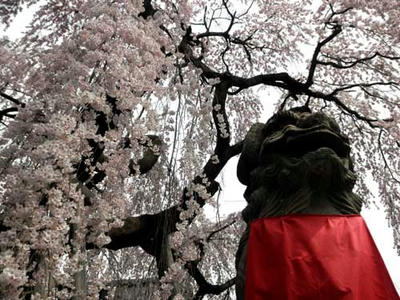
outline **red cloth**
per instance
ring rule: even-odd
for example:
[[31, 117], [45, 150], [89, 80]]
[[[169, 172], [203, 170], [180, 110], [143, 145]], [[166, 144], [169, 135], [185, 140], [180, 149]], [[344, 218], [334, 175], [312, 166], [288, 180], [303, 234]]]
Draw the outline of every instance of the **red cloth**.
[[258, 219], [251, 223], [247, 254], [246, 281], [245, 291], [247, 300], [396, 300], [400, 299], [364, 221], [360, 215], [296, 215]]

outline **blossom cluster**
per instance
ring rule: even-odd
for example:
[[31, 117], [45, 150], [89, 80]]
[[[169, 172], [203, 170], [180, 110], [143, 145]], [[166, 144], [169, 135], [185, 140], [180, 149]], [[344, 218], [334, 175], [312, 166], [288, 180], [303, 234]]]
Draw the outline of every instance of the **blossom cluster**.
[[[231, 222], [229, 218], [216, 226], [202, 213], [203, 203], [215, 204], [210, 194], [211, 179], [204, 174], [197, 176], [209, 161], [214, 169], [225, 163], [225, 156], [214, 153], [215, 142], [223, 139], [236, 143], [242, 140], [250, 125], [259, 119], [264, 104], [274, 98], [294, 106], [306, 104], [317, 110], [329, 111], [341, 124], [352, 140], [357, 171], [371, 175], [377, 182], [382, 200], [394, 230], [396, 245], [400, 249], [399, 161], [398, 156], [400, 136], [398, 95], [400, 78], [399, 41], [400, 12], [397, 1], [336, 0], [328, 1], [280, 0], [276, 1], [244, 0], [236, 7], [235, 1], [203, 0], [179, 1], [153, 1], [131, 0], [106, 1], [94, 0], [53, 1], [23, 0], [3, 0], [0, 6], [0, 23], [8, 25], [24, 5], [38, 4], [38, 9], [24, 36], [18, 41], [0, 38], [0, 189], [0, 298], [17, 299], [28, 295], [66, 299], [80, 293], [89, 298], [97, 298], [99, 291], [106, 286], [102, 281], [116, 279], [104, 274], [113, 264], [91, 248], [103, 248], [111, 241], [110, 230], [122, 226], [126, 217], [154, 214], [177, 205], [182, 206], [175, 232], [168, 236], [169, 270], [161, 280], [160, 298], [182, 299], [195, 284], [185, 269], [186, 263], [201, 260], [212, 266], [202, 271], [208, 279], [221, 275], [219, 281], [232, 276], [233, 263], [217, 272], [213, 252], [230, 262], [240, 229], [235, 225], [224, 231], [228, 237], [218, 245], [209, 238], [211, 233]], [[214, 104], [216, 87], [231, 83], [225, 104]], [[246, 85], [260, 78], [269, 91], [261, 97]], [[139, 277], [145, 273], [136, 266], [128, 270], [124, 266], [117, 272]], [[357, 187], [364, 197], [372, 196], [365, 180], [360, 180]], [[158, 162], [144, 170], [145, 156], [158, 156]], [[133, 250], [119, 253], [121, 261], [132, 254], [141, 255]], [[10, 106], [19, 113], [10, 117], [4, 112]], [[151, 136], [157, 136], [163, 143], [152, 143]]]

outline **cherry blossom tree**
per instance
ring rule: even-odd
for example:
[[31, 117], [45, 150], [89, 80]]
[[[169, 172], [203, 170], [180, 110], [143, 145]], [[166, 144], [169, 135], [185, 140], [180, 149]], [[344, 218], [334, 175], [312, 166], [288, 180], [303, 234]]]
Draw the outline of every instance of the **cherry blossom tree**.
[[[216, 200], [220, 186], [216, 179], [228, 161], [241, 152], [243, 138], [250, 125], [258, 120], [264, 103], [278, 100], [277, 110], [303, 105], [326, 112], [335, 117], [351, 140], [358, 178], [357, 190], [367, 204], [372, 200], [371, 192], [365, 180], [369, 173], [378, 184], [381, 202], [392, 225], [396, 246], [400, 251], [400, 160], [399, 92], [400, 76], [400, 9], [396, 1], [336, 0], [325, 1], [197, 0], [186, 1], [170, 0], [109, 0], [105, 1], [3, 0], [0, 6], [0, 21], [7, 26], [24, 6], [39, 5], [34, 17], [21, 40], [12, 41], [5, 37], [0, 40], [0, 120], [1, 124], [0, 173], [0, 295], [9, 299], [50, 297], [83, 299], [112, 297], [114, 287], [124, 279], [155, 278], [160, 283], [153, 298], [198, 299], [212, 295], [233, 296], [234, 257], [242, 227], [238, 213], [212, 224], [201, 209], [206, 204], [217, 206]], [[277, 99], [260, 99], [255, 91], [260, 86], [279, 95]]]

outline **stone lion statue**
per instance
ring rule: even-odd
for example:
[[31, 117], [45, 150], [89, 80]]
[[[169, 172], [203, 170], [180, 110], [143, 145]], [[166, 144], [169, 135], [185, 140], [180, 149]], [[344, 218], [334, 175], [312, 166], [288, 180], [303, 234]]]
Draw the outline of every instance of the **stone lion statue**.
[[[353, 172], [353, 166], [350, 156], [350, 148], [348, 138], [342, 134], [338, 125], [335, 121], [321, 112], [313, 113], [306, 107], [299, 107], [276, 113], [266, 124], [258, 123], [252, 126], [244, 141], [244, 147], [238, 163], [237, 174], [240, 181], [247, 186], [244, 196], [248, 204], [241, 214], [247, 225], [254, 219], [298, 213], [313, 214], [360, 214], [362, 200], [356, 195], [352, 191], [356, 178]], [[236, 257], [237, 279], [236, 287], [237, 299], [244, 299], [244, 288], [249, 227], [248, 226], [241, 239]]]

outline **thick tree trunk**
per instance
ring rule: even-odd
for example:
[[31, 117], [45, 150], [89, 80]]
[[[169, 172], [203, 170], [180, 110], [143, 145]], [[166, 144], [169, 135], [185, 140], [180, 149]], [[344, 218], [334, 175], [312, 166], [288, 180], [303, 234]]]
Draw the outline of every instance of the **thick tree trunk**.
[[88, 287], [87, 286], [86, 261], [84, 266], [82, 270], [74, 274], [74, 275], [76, 294], [73, 299], [76, 300], [85, 300], [87, 297], [87, 291]]
[[78, 263], [80, 270], [73, 275], [74, 279], [75, 290], [75, 294], [72, 300], [86, 300], [87, 298], [88, 285], [87, 278], [87, 258], [86, 245], [85, 240], [80, 238], [77, 232], [79, 230], [75, 225], [71, 225], [72, 235], [72, 240], [75, 245], [76, 250], [72, 252], [73, 255], [79, 252], [85, 253], [85, 256], [80, 257]]

